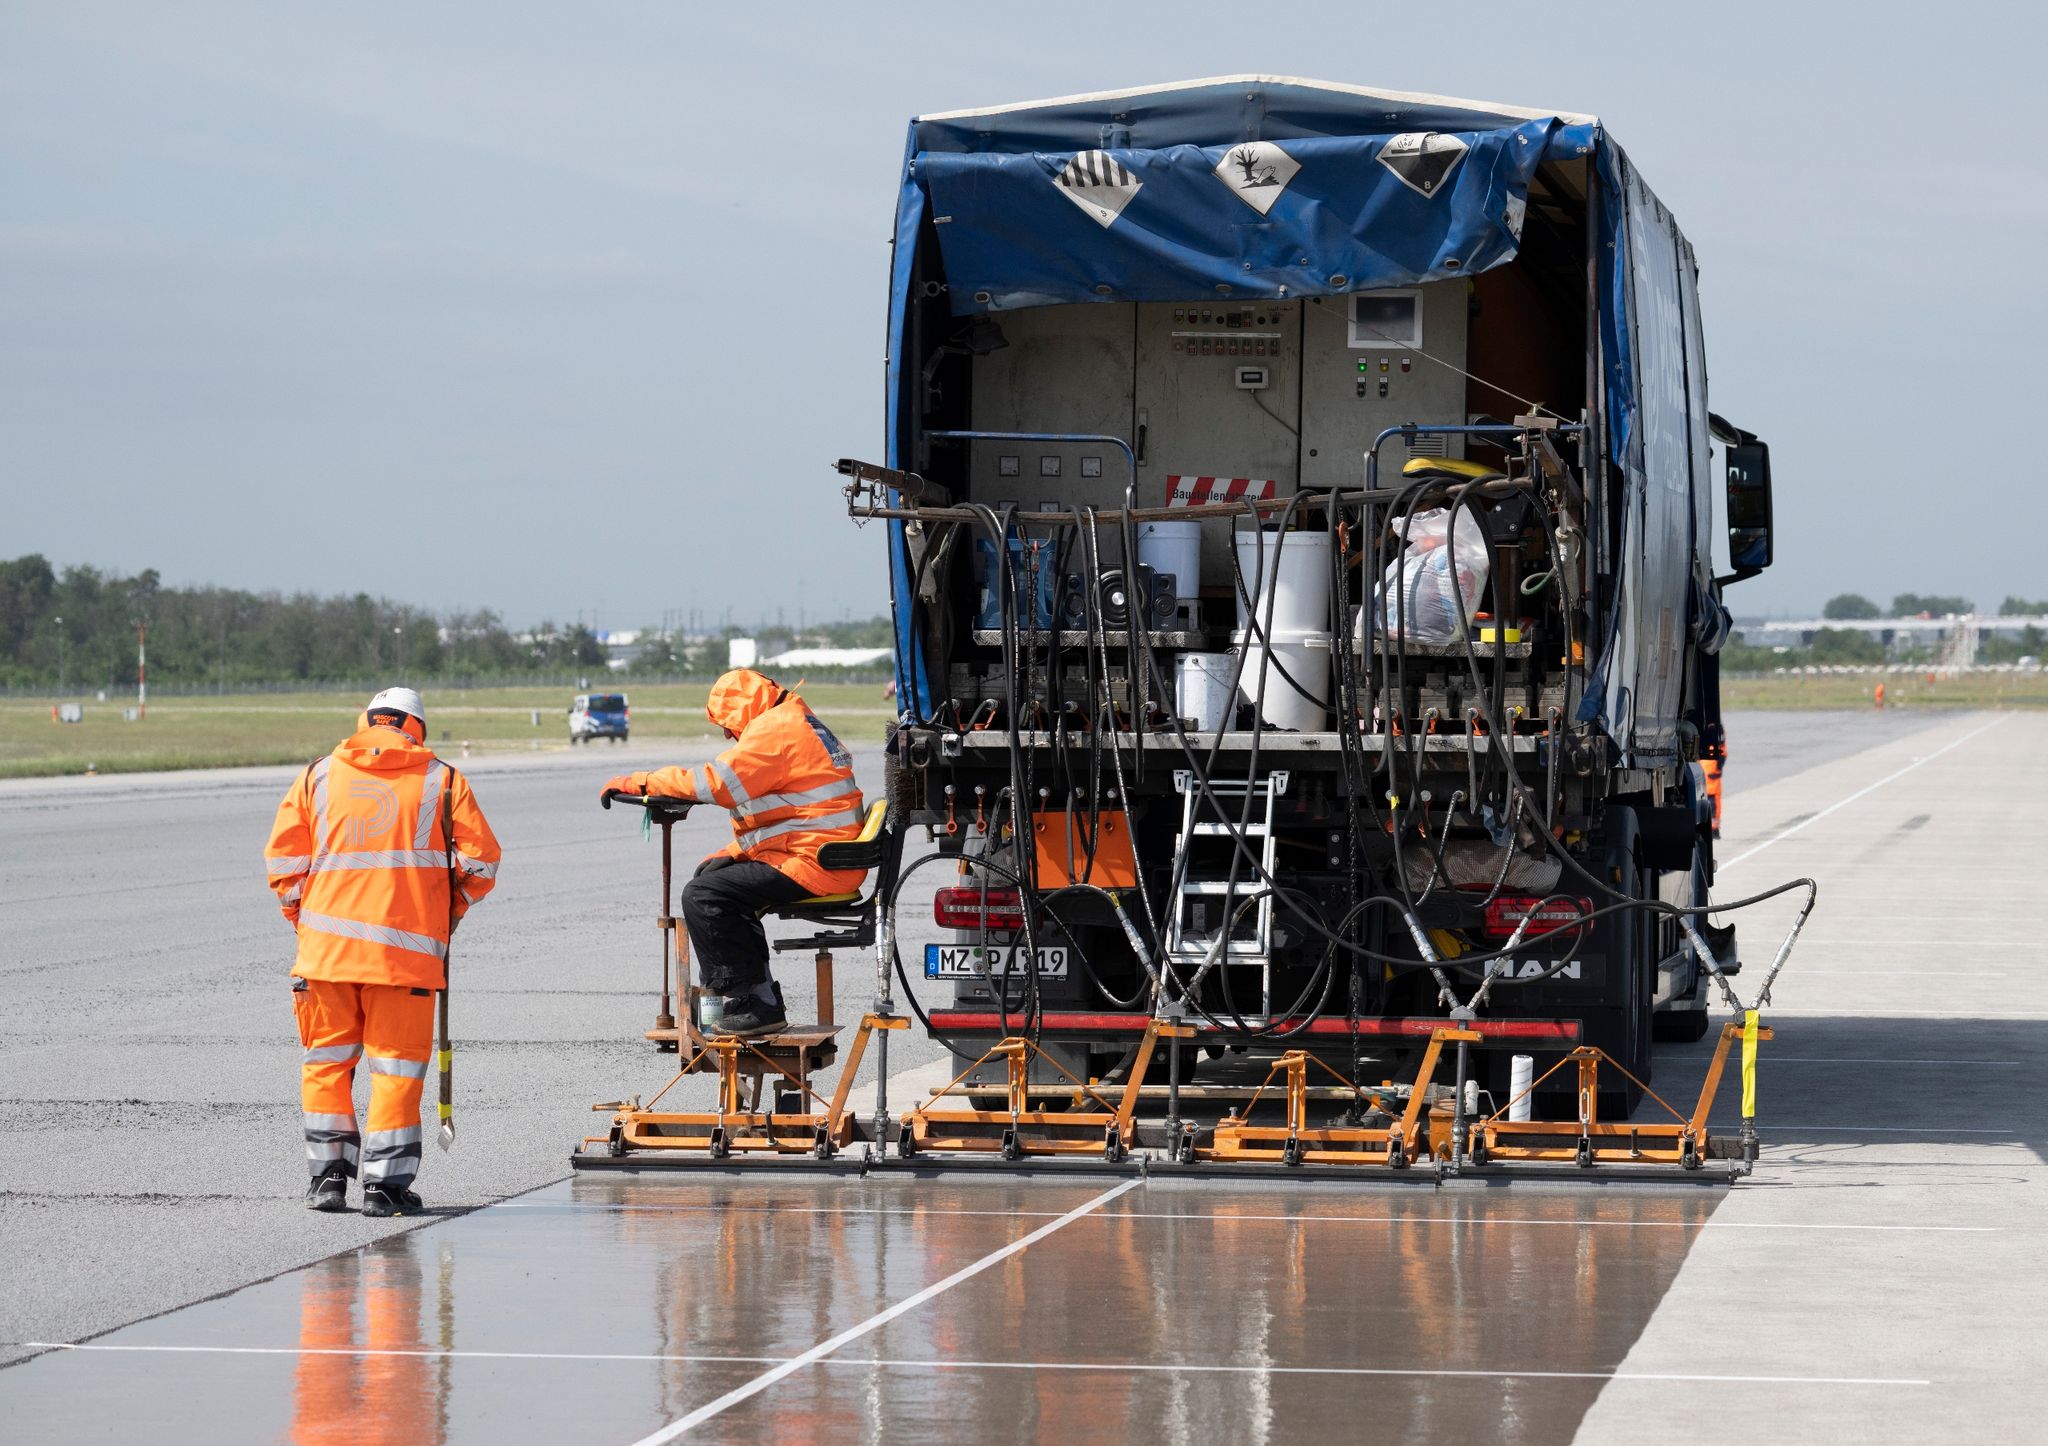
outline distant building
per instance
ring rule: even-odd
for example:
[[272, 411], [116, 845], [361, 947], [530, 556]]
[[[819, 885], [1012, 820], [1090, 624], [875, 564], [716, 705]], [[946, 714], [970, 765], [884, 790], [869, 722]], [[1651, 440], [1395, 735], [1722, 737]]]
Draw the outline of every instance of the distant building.
[[[850, 668], [872, 666], [893, 657], [893, 649], [886, 647], [852, 648], [802, 647], [790, 649], [763, 660], [762, 666], [780, 669], [801, 668]], [[733, 666], [749, 666], [736, 662]]]

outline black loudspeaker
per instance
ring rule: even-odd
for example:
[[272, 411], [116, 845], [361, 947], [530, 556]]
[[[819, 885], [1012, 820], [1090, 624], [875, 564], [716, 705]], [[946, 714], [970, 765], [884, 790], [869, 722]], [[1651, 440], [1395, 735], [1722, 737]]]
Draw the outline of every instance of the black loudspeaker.
[[[1126, 585], [1124, 568], [1103, 569], [1097, 581], [1097, 605], [1106, 628], [1127, 629], [1134, 615], [1143, 620], [1150, 620], [1154, 587], [1154, 571], [1149, 565], [1139, 564], [1135, 570], [1135, 586]], [[1150, 626], [1149, 621], [1141, 621], [1140, 626]]]
[[1083, 575], [1076, 573], [1067, 573], [1063, 578], [1059, 596], [1057, 614], [1059, 627], [1064, 630], [1085, 630], [1088, 624]]
[[1177, 575], [1156, 572], [1152, 579], [1149, 611], [1150, 627], [1155, 630], [1166, 631], [1174, 629], [1178, 621]]
[[[1178, 602], [1175, 574], [1156, 574], [1150, 566], [1141, 564], [1136, 570], [1138, 587], [1135, 601], [1125, 584], [1123, 568], [1104, 569], [1096, 580], [1096, 606], [1104, 629], [1127, 629], [1134, 611], [1143, 621], [1140, 626], [1155, 630], [1168, 630], [1176, 625]], [[1084, 630], [1089, 627], [1082, 575], [1068, 572], [1063, 579], [1058, 600], [1058, 627], [1067, 630]]]

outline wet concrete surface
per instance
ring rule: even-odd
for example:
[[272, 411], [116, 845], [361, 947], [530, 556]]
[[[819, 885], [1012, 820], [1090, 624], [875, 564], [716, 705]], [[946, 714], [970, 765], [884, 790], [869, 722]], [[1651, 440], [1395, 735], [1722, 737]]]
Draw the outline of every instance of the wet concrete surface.
[[[1000, 1262], [704, 1421], [705, 1439], [1325, 1439], [1369, 1431], [1380, 1438], [1564, 1439], [1627, 1352], [1719, 1198], [1719, 1190], [1447, 1192], [1210, 1183], [1136, 1184]], [[674, 1422], [1116, 1188], [1113, 1182], [764, 1179], [581, 1178], [429, 1230], [404, 1235], [0, 1374], [0, 1426], [15, 1440], [124, 1440], [139, 1400], [151, 1402], [152, 1440], [400, 1438], [420, 1445], [489, 1440], [634, 1440]], [[230, 1431], [213, 1412], [233, 1401]]]
[[[2048, 842], [2048, 718], [1960, 715], [1840, 734], [1798, 715], [1745, 715], [1736, 745], [1769, 780], [1732, 767], [1721, 898], [1810, 872], [1823, 901], [1775, 995], [1761, 1076], [1764, 1158], [1755, 1177], [1731, 1188], [1417, 1188], [1249, 1181], [585, 1177], [353, 1249], [394, 1225], [306, 1216], [266, 1173], [267, 1090], [289, 1095], [289, 1053], [267, 1013], [211, 1023], [229, 981], [202, 982], [193, 941], [143, 939], [122, 969], [165, 968], [164, 1011], [96, 1044], [55, 981], [0, 1041], [7, 1179], [41, 1184], [0, 1198], [11, 1351], [45, 1353], [0, 1372], [0, 1440], [669, 1440], [679, 1425], [709, 1440], [1125, 1438], [1585, 1441], [2026, 1439], [2048, 1363], [2048, 952], [2029, 901]], [[475, 1135], [428, 1169], [466, 1206], [557, 1176], [566, 1136], [592, 1126], [581, 1099], [660, 1084], [656, 1062], [619, 1038], [618, 1013], [641, 1008], [638, 961], [578, 982], [551, 975], [547, 956], [568, 909], [598, 947], [640, 944], [644, 906], [598, 922], [614, 893], [638, 901], [644, 850], [539, 836], [526, 897], [509, 895], [474, 1032]], [[1660, 1048], [1654, 1086], [1683, 1109], [1696, 1093], [1709, 1045]], [[1742, 920], [1749, 993], [1790, 915], [1781, 901]], [[37, 939], [76, 972], [93, 960], [36, 903]], [[186, 922], [210, 895], [167, 866], [161, 894]], [[34, 867], [73, 867], [108, 838], [82, 829]], [[580, 779], [536, 784], [531, 817], [567, 807]], [[85, 1340], [90, 1331], [255, 1280], [230, 1294]], [[1717, 1100], [1716, 1128], [1735, 1124], [1734, 1079]]]

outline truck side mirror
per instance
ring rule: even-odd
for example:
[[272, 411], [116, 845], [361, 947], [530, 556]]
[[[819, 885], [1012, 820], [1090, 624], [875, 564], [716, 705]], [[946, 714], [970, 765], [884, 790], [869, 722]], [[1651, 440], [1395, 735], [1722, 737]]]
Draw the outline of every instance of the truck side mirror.
[[1769, 444], [1752, 438], [1726, 445], [1726, 515], [1729, 532], [1729, 555], [1736, 579], [1756, 575], [1771, 565], [1773, 554], [1773, 530]]

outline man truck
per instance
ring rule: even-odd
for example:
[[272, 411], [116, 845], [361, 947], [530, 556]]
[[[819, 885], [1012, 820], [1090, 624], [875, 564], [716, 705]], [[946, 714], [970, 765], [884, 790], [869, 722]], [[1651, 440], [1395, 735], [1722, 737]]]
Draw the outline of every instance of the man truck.
[[[1714, 817], [1698, 765], [1722, 756], [1715, 654], [1728, 629], [1722, 589], [1771, 563], [1769, 448], [1711, 412], [1696, 262], [1677, 222], [1596, 117], [1294, 79], [1239, 76], [917, 117], [900, 176], [889, 291], [886, 462], [841, 462], [854, 517], [886, 521], [901, 716], [889, 750], [894, 818], [947, 855], [934, 918], [951, 936], [903, 964], [954, 984], [928, 1021], [966, 1067], [1002, 1036], [1029, 1035], [1046, 1095], [1129, 1070], [1149, 1019], [1186, 1025], [1186, 1088], [1285, 1049], [1307, 1049], [1350, 1081], [1390, 1074], [1450, 1018], [1482, 1024], [1478, 1080], [1503, 1100], [1513, 1053], [1532, 1056], [1536, 1078], [1579, 1042], [1605, 1050], [1601, 1115], [1626, 1114], [1652, 1076], [1651, 1041], [1705, 1032], [1701, 965], [1674, 916], [1629, 901], [1704, 905], [1714, 876]], [[1559, 1071], [1533, 1102], [1569, 1116], [1571, 1072]], [[1723, 968], [1737, 967], [1730, 928], [1708, 933]], [[965, 1084], [997, 1088], [986, 1063]]]

